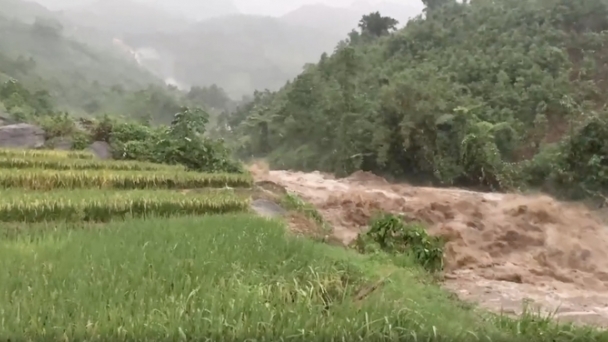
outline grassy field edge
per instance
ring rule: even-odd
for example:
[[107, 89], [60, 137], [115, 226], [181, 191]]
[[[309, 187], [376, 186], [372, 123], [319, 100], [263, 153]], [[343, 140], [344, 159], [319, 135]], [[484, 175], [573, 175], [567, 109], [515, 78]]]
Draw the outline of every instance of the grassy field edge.
[[516, 320], [471, 310], [438, 287], [423, 270], [402, 260], [398, 266], [380, 255], [363, 255], [289, 234], [282, 219], [266, 219], [245, 213], [212, 216], [114, 222], [100, 226], [80, 227], [50, 224], [30, 225], [27, 234], [19, 234], [0, 240], [0, 265], [5, 271], [0, 276], [0, 302], [6, 309], [0, 312], [0, 336], [16, 336], [34, 339], [46, 338], [95, 341], [105, 339], [132, 340], [152, 337], [179, 340], [214, 338], [231, 341], [253, 338], [260, 340], [276, 340], [290, 335], [293, 341], [367, 338], [380, 341], [415, 340], [458, 341], [528, 341], [573, 341], [584, 336], [586, 341], [605, 341], [606, 336], [587, 329], [557, 325], [550, 321], [531, 316]]

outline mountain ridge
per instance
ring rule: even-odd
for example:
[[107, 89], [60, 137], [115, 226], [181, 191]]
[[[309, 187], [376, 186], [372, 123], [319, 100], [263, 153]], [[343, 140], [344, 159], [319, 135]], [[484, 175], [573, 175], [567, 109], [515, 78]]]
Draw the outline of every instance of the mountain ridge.
[[123, 55], [102, 37], [86, 39], [87, 35], [63, 21], [61, 13], [51, 11], [38, 4], [16, 0], [0, 0], [3, 5], [8, 4], [12, 6], [0, 6], [0, 45], [0, 75], [2, 79], [13, 78], [33, 89], [48, 89], [60, 109], [82, 111], [94, 99], [104, 98], [103, 89], [115, 87], [129, 91], [145, 88], [151, 85], [163, 86], [163, 82], [147, 70], [137, 65], [135, 61]]

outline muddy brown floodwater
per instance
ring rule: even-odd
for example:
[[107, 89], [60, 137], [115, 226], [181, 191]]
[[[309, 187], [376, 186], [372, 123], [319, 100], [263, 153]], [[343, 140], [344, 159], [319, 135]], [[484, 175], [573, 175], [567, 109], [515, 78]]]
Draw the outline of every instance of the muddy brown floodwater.
[[375, 212], [382, 211], [403, 215], [409, 219], [423, 221], [428, 225], [431, 234], [442, 236], [447, 241], [445, 257], [446, 270], [444, 287], [455, 293], [462, 299], [472, 301], [487, 309], [519, 315], [525, 301], [546, 313], [554, 313], [561, 320], [608, 327], [608, 229], [583, 205], [561, 203], [547, 196], [527, 196], [512, 194], [481, 193], [457, 189], [415, 187], [404, 184], [390, 184], [382, 178], [365, 172], [358, 172], [346, 178], [337, 179], [330, 175], [317, 172], [307, 173], [284, 171], [268, 171], [264, 166], [254, 165], [251, 169], [257, 180], [267, 180], [278, 184], [316, 206], [325, 219], [332, 224], [334, 237], [347, 245], [365, 230], [370, 218]]

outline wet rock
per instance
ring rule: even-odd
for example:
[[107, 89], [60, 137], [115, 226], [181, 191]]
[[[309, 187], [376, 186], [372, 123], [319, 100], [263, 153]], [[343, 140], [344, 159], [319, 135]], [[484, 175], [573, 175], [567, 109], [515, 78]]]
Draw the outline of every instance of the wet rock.
[[96, 141], [90, 145], [89, 150], [95, 154], [98, 158], [103, 159], [109, 159], [112, 157], [111, 148], [109, 144], [103, 141]]
[[278, 217], [283, 216], [286, 212], [282, 207], [271, 201], [263, 199], [258, 199], [251, 202], [251, 208], [259, 215], [267, 217]]
[[43, 129], [34, 125], [20, 123], [22, 124], [15, 124], [3, 126], [0, 126], [0, 147], [19, 148], [40, 148], [44, 146], [45, 142], [45, 133]]

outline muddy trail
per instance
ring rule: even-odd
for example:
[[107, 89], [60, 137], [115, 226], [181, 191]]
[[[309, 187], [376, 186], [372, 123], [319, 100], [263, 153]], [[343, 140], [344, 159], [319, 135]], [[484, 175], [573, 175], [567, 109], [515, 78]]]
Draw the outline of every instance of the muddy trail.
[[445, 249], [446, 272], [444, 286], [462, 299], [478, 303], [482, 307], [497, 312], [520, 314], [525, 304], [546, 314], [553, 313], [560, 320], [608, 327], [608, 229], [585, 206], [561, 203], [547, 196], [533, 196], [481, 193], [457, 189], [415, 187], [404, 184], [390, 184], [382, 178], [361, 171], [341, 180], [320, 172], [307, 173], [284, 171], [270, 171], [257, 165], [251, 169], [256, 179], [274, 182], [316, 206], [325, 219], [333, 226], [333, 237], [347, 244], [354, 240], [360, 232], [364, 232], [371, 216], [380, 211], [400, 214], [408, 219], [426, 222], [431, 234], [442, 236], [447, 242]]

